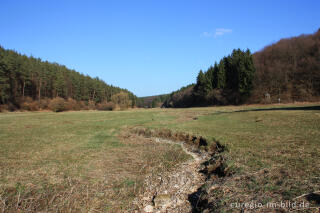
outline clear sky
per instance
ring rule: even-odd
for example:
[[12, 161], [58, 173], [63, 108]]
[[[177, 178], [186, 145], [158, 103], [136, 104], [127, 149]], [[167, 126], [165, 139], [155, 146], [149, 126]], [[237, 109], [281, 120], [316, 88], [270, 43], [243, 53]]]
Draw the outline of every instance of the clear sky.
[[320, 0], [236, 0], [232, 1], [196, 0], [192, 1], [184, 0], [127, 0], [36, 0], [0, 0], [0, 45], [8, 49], [14, 49], [18, 52], [65, 65], [70, 68], [93, 77], [97, 76], [110, 84], [126, 88], [140, 96], [144, 96], [169, 93], [195, 81], [197, 75], [200, 69], [206, 69], [216, 61], [229, 54], [234, 48], [249, 49], [254, 52], [282, 38], [312, 33], [320, 28]]

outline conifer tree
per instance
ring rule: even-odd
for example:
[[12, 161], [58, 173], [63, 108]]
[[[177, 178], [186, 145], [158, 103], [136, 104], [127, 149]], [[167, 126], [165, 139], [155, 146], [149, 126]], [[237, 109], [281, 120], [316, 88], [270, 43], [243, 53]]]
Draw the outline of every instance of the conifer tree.
[[[214, 89], [215, 88], [214, 81], [214, 67], [210, 66], [206, 72], [205, 75], [208, 80], [210, 83], [210, 90]], [[215, 65], [216, 67], [216, 62]]]
[[197, 78], [197, 83], [195, 87], [196, 93], [196, 95], [202, 99], [204, 99], [208, 93], [212, 90], [211, 82], [210, 81], [207, 77], [203, 72], [201, 69], [200, 71]]
[[0, 46], [0, 104], [4, 104], [13, 103], [18, 109], [20, 101], [23, 101], [25, 96], [29, 96], [34, 100], [39, 100], [43, 98], [54, 98], [58, 96], [65, 98], [72, 98], [79, 101], [88, 101], [90, 100], [96, 102], [110, 101], [112, 95], [119, 93], [122, 91], [129, 94], [129, 98], [133, 106], [137, 102], [133, 101], [138, 98], [129, 91], [116, 87], [107, 84], [98, 78], [94, 79], [69, 69], [62, 65], [55, 63], [51, 63], [32, 56], [28, 57], [11, 50], [6, 50]]
[[217, 62], [215, 62], [213, 69], [213, 84], [212, 82], [213, 86], [214, 89], [218, 87], [218, 76], [219, 68], [217, 64]]
[[224, 60], [221, 60], [218, 66], [217, 71], [217, 76], [216, 74], [217, 81], [216, 88], [221, 89], [225, 88], [226, 80], [226, 76], [225, 78], [226, 73], [225, 68]]

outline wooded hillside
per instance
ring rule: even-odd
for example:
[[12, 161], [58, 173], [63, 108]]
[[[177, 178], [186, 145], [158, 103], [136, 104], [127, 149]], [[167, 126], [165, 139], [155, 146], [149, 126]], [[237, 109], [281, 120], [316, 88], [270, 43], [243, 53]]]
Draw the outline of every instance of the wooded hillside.
[[197, 81], [195, 85], [191, 84], [171, 94], [169, 99], [163, 105], [167, 107], [181, 107], [200, 106], [220, 104], [237, 104], [242, 103], [247, 100], [251, 93], [253, 88], [253, 81], [255, 70], [252, 56], [250, 50], [243, 51], [239, 49], [235, 49], [230, 55], [221, 59], [219, 63], [215, 63], [214, 66], [209, 67], [204, 73], [201, 69], [197, 77]]
[[37, 101], [41, 102], [41, 100], [57, 98], [70, 99], [77, 101], [81, 101], [83, 105], [95, 105], [99, 103], [104, 103], [112, 101], [112, 96], [116, 94], [122, 93], [126, 94], [130, 100], [130, 105], [134, 107], [137, 99], [135, 95], [127, 90], [107, 84], [102, 80], [97, 77], [92, 79], [90, 76], [81, 74], [62, 65], [55, 63], [51, 63], [47, 61], [43, 61], [38, 58], [30, 57], [18, 53], [12, 50], [7, 50], [0, 46], [0, 104], [7, 104], [13, 109], [19, 109], [22, 103], [28, 100], [28, 102], [37, 100]]
[[255, 53], [251, 56], [250, 51], [245, 53], [240, 50], [234, 50], [230, 56], [224, 58], [219, 62], [208, 68], [206, 72], [200, 71], [197, 79], [197, 83], [182, 88], [177, 91], [173, 92], [165, 102], [163, 106], [170, 107], [183, 107], [213, 105], [219, 104], [221, 105], [247, 103], [272, 103], [283, 102], [306, 101], [316, 101], [320, 100], [320, 28], [316, 33], [309, 35], [303, 35], [296, 37], [281, 40]]
[[320, 28], [316, 33], [309, 35], [303, 35], [296, 37], [285, 39], [283, 39], [276, 43], [268, 46], [254, 54], [254, 63], [257, 71], [255, 76], [254, 85], [254, 91], [251, 100], [253, 102], [259, 102], [265, 93], [270, 93], [271, 101], [275, 102], [279, 98], [283, 101], [291, 102], [294, 101], [312, 101], [319, 100], [320, 92]]

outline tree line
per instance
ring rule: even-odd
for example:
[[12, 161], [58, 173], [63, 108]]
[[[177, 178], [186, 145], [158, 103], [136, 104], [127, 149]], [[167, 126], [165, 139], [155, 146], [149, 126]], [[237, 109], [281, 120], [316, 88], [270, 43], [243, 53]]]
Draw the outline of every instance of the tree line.
[[236, 104], [243, 103], [251, 94], [253, 87], [253, 82], [255, 70], [252, 54], [249, 50], [244, 51], [236, 48], [230, 55], [220, 60], [219, 63], [215, 62], [214, 66], [210, 66], [205, 72], [201, 70], [198, 74], [196, 84], [192, 84], [182, 88], [177, 91], [172, 93], [168, 99], [164, 102], [164, 106], [169, 107], [181, 107], [200, 106], [218, 104]]
[[152, 108], [161, 107], [163, 103], [166, 99], [168, 99], [169, 94], [164, 94], [162, 95], [151, 96], [143, 97], [139, 97], [137, 102], [137, 106], [141, 108]]
[[107, 84], [102, 80], [97, 77], [93, 78], [87, 75], [82, 74], [57, 63], [51, 63], [47, 61], [43, 61], [39, 58], [24, 55], [12, 50], [7, 50], [0, 46], [0, 104], [5, 105], [13, 109], [19, 109], [26, 102], [38, 101], [39, 103], [43, 100], [58, 98], [58, 97], [67, 100], [74, 100], [80, 102], [80, 105], [94, 107], [99, 104], [111, 102], [115, 100], [119, 100], [115, 95], [121, 93], [120, 97], [121, 101], [119, 101], [123, 106], [123, 100], [127, 101], [126, 106], [131, 107], [136, 105], [137, 98], [134, 94], [127, 90]]
[[204, 73], [201, 69], [198, 75], [196, 84], [191, 84], [172, 93], [169, 96], [164, 102], [163, 106], [168, 107], [184, 107], [214, 105], [219, 105], [249, 103], [270, 103], [302, 101], [320, 101], [320, 28], [316, 33], [309, 35], [303, 35], [287, 39], [283, 39], [276, 43], [266, 47], [252, 55], [249, 50], [243, 51], [239, 49], [233, 51], [229, 56], [225, 57], [210, 67]]

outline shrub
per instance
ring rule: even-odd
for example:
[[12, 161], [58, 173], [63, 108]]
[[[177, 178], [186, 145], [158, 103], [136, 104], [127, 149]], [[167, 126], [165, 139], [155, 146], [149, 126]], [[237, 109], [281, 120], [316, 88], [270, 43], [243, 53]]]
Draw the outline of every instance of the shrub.
[[223, 93], [223, 90], [221, 89], [215, 89], [211, 91], [210, 91], [206, 98], [207, 98], [208, 102], [211, 104], [219, 105], [223, 105], [227, 104], [227, 101]]
[[97, 109], [100, 110], [107, 111], [111, 111], [115, 109], [116, 107], [116, 105], [112, 102], [108, 102], [106, 103], [101, 103], [97, 105]]
[[42, 109], [48, 109], [50, 101], [50, 99], [46, 98], [40, 100], [39, 108]]
[[0, 105], [0, 112], [3, 112], [8, 111], [8, 107], [9, 108], [7, 104], [2, 104], [4, 105]]
[[92, 110], [96, 109], [95, 102], [93, 101], [88, 101], [88, 103], [87, 108], [91, 110]]
[[39, 110], [39, 103], [38, 101], [34, 101], [31, 97], [23, 97], [25, 98], [21, 99], [20, 104], [20, 108], [23, 110], [34, 111]]
[[72, 99], [73, 98], [68, 98], [66, 102], [65, 103], [66, 110], [80, 110], [80, 107], [76, 100]]
[[121, 93], [116, 94], [111, 97], [112, 102], [119, 106], [122, 109], [126, 109], [130, 106], [132, 105], [132, 101], [129, 98], [128, 93], [123, 92], [119, 92]]
[[39, 110], [39, 103], [37, 101], [33, 101], [31, 102], [24, 102], [20, 105], [21, 109], [31, 111], [35, 111]]
[[59, 97], [52, 99], [49, 104], [49, 109], [53, 111], [54, 112], [61, 112], [66, 110], [66, 104], [64, 99]]
[[17, 106], [12, 103], [8, 103], [8, 105], [7, 110], [11, 112], [15, 111], [19, 108]]
[[78, 100], [77, 105], [80, 111], [81, 110], [88, 110], [89, 109], [84, 101], [79, 101]]
[[27, 103], [33, 102], [33, 99], [31, 97], [27, 96], [18, 100], [22, 103], [26, 102]]

